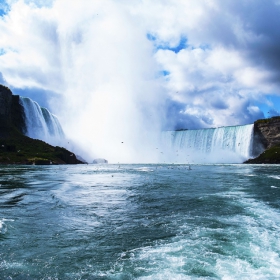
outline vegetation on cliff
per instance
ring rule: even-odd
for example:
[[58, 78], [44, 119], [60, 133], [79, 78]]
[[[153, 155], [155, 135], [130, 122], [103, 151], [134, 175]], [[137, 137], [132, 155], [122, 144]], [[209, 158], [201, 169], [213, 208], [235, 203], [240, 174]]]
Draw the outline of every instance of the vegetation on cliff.
[[5, 130], [5, 137], [0, 137], [0, 164], [40, 164], [44, 165], [53, 164], [73, 164], [84, 163], [76, 158], [75, 154], [61, 147], [54, 147], [40, 140], [33, 139], [25, 136], [20, 133], [17, 129], [11, 127]]
[[260, 124], [265, 124], [272, 123], [276, 121], [279, 121], [280, 120], [280, 116], [277, 116], [273, 117], [264, 119], [260, 119], [254, 122], [256, 123], [254, 123], [255, 125]]
[[250, 159], [244, 162], [244, 163], [255, 164], [280, 164], [280, 144], [277, 145], [272, 147], [266, 150], [257, 157], [253, 159]]

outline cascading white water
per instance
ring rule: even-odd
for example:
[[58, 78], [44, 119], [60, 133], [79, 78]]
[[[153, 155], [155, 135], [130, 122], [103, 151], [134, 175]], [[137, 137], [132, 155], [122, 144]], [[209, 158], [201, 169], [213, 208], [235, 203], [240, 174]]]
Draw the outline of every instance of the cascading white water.
[[38, 139], [42, 140], [52, 145], [61, 145], [64, 140], [64, 134], [61, 126], [56, 116], [52, 114], [45, 108], [41, 108], [38, 103], [34, 101], [29, 98], [24, 97], [20, 97], [20, 103], [24, 108], [26, 126], [27, 130], [26, 135], [31, 138]]
[[207, 162], [212, 163], [241, 163], [252, 156], [253, 132], [253, 124], [248, 125], [223, 127], [207, 129], [174, 131], [167, 131], [162, 133], [162, 153], [161, 160], [166, 162], [189, 163], [203, 163]]

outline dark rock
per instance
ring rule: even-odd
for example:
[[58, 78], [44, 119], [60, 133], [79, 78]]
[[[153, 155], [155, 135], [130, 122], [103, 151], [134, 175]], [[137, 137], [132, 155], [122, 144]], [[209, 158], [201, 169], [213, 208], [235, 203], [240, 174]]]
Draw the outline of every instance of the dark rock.
[[24, 109], [22, 105], [20, 104], [18, 95], [13, 95], [10, 89], [9, 88], [2, 85], [0, 85], [0, 127], [2, 130], [3, 137], [7, 137], [8, 136], [3, 133], [8, 130], [6, 129], [11, 126], [15, 126], [21, 133], [25, 134], [26, 132], [25, 118]]
[[259, 142], [263, 145], [265, 149], [270, 148], [280, 143], [280, 117], [271, 117], [273, 118], [257, 120], [254, 124], [254, 133], [258, 138]]
[[11, 115], [12, 99], [12, 93], [9, 88], [6, 87], [2, 85], [0, 85], [0, 128], [6, 128], [10, 126], [12, 121]]
[[243, 163], [268, 164], [280, 164], [280, 117], [271, 117], [273, 118], [263, 119], [257, 120], [254, 124], [253, 152], [253, 156], [256, 157], [248, 160]]
[[12, 123], [22, 134], [26, 134], [27, 130], [25, 118], [25, 115], [23, 106], [20, 104], [19, 99], [19, 95], [13, 95], [12, 98], [12, 105], [11, 109], [12, 115], [11, 121], [12, 119]]

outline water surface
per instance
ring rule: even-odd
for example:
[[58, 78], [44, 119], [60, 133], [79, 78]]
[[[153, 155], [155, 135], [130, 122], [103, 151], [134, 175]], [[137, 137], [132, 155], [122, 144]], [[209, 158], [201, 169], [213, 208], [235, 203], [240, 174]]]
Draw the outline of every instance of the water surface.
[[280, 166], [274, 165], [192, 165], [190, 171], [188, 165], [69, 165], [65, 166], [0, 166], [0, 279], [278, 279], [280, 274]]

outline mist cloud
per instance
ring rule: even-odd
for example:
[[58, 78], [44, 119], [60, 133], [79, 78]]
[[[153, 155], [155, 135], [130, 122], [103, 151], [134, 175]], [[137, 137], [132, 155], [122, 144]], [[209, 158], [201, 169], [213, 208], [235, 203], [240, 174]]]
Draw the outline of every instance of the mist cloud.
[[279, 95], [280, 68], [279, 57], [280, 51], [279, 18], [280, 6], [275, 0], [237, 1], [230, 0], [194, 1], [173, 0], [163, 1], [111, 1], [68, 1], [64, 0], [44, 1], [8, 1], [1, 5], [2, 13], [0, 20], [0, 70], [6, 83], [19, 91], [31, 91], [33, 95], [37, 94], [59, 118], [71, 142], [76, 143], [85, 148], [84, 157], [104, 156], [113, 161], [134, 161], [157, 160], [152, 151], [159, 131], [163, 129], [199, 128], [252, 123], [256, 119], [264, 117], [263, 108], [258, 104], [265, 103], [274, 115], [279, 111], [278, 104], [268, 103], [269, 96]]

